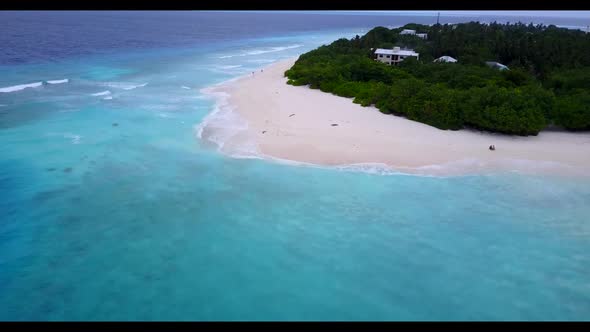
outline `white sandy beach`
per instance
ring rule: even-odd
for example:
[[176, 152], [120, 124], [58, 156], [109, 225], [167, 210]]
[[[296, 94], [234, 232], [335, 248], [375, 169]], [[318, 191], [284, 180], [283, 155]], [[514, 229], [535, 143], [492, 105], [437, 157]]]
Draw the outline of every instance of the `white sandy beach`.
[[[383, 114], [373, 107], [363, 107], [353, 103], [351, 99], [340, 97], [305, 87], [295, 87], [287, 84], [283, 73], [294, 64], [295, 58], [278, 62], [256, 73], [213, 88], [209, 92], [225, 96], [225, 104], [220, 105], [222, 109], [208, 118], [202, 128], [202, 138], [222, 142], [222, 151], [233, 155], [247, 150], [264, 156], [322, 165], [383, 164], [405, 172], [418, 173], [451, 174], [477, 173], [497, 170], [530, 172], [590, 175], [590, 133], [542, 132], [537, 136], [523, 137], [484, 133], [469, 130], [451, 131], [442, 130], [397, 116]], [[496, 145], [496, 152], [488, 149], [490, 144]]]

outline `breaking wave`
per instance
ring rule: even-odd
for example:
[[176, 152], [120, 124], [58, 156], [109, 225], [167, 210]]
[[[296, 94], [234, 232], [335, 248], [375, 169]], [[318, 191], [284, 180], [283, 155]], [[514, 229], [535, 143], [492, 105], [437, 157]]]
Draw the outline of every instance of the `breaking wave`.
[[101, 86], [103, 86], [118, 89], [127, 90], [131, 90], [148, 85], [148, 82], [140, 84], [128, 82], [106, 82], [101, 84]]
[[69, 79], [65, 78], [67, 79], [55, 80], [51, 80], [45, 81], [49, 84], [59, 84], [68, 83], [69, 81]]
[[0, 93], [7, 93], [19, 91], [23, 90], [27, 88], [34, 88], [42, 86], [44, 84], [41, 82], [34, 82], [36, 83], [23, 84], [0, 88]]
[[112, 93], [108, 90], [104, 91], [92, 94], [92, 96], [103, 96], [111, 94]]
[[298, 48], [304, 46], [303, 44], [295, 44], [291, 45], [274, 47], [271, 47], [259, 49], [256, 49], [236, 54], [219, 56], [218, 58], [223, 59], [235, 57], [239, 57], [269, 53], [278, 52], [290, 49]]

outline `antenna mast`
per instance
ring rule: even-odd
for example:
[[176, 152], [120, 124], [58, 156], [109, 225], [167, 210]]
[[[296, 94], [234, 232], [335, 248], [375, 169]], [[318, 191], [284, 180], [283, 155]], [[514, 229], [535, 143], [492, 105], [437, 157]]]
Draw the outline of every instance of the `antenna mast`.
[[437, 19], [437, 26], [439, 24], [440, 12], [438, 12]]

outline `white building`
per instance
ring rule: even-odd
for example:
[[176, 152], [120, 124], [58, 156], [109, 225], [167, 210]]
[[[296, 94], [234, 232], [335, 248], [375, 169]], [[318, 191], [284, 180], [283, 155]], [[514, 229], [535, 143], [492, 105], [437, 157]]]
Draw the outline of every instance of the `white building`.
[[423, 39], [427, 39], [427, 33], [417, 33], [416, 30], [406, 29], [405, 29], [400, 32], [400, 35], [414, 35], [418, 37]]
[[449, 56], [442, 56], [432, 61], [435, 62], [441, 62], [456, 63], [457, 61], [457, 60]]
[[419, 59], [419, 53], [417, 53], [412, 50], [406, 50], [399, 47], [395, 47], [392, 49], [376, 49], [374, 55], [375, 53], [375, 60], [391, 65], [397, 65], [407, 57], [416, 57], [416, 59]]
[[416, 30], [405, 29], [400, 32], [401, 35], [406, 35], [406, 34], [410, 35], [414, 35], [416, 34]]
[[487, 65], [493, 68], [501, 70], [508, 70], [510, 69], [506, 66], [500, 63], [496, 62], [486, 62], [486, 66]]

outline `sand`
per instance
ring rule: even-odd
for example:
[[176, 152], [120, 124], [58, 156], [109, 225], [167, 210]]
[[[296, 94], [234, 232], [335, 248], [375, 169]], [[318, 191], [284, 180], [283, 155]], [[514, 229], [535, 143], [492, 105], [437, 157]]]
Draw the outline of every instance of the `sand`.
[[[401, 117], [383, 114], [373, 107], [363, 107], [353, 103], [351, 99], [337, 96], [302, 86], [298, 87], [287, 85], [284, 72], [291, 67], [296, 59], [291, 59], [278, 62], [245, 77], [208, 89], [207, 93], [217, 96], [220, 109], [205, 120], [199, 131], [200, 137], [218, 142], [221, 151], [235, 155], [248, 154], [321, 165], [333, 166], [357, 164], [381, 165], [405, 172], [447, 175], [507, 171], [560, 174], [590, 175], [590, 134], [548, 131], [529, 137], [511, 136], [468, 130], [451, 131], [439, 129]], [[493, 144], [497, 148], [492, 152], [487, 148]]]

